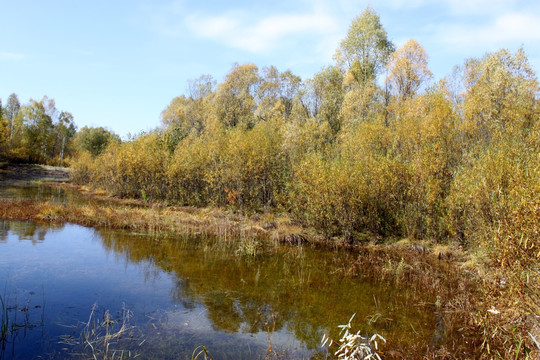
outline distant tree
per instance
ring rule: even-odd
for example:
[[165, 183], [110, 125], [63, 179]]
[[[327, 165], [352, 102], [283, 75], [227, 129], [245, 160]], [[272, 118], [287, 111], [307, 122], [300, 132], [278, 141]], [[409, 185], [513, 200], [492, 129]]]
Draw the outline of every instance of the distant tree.
[[93, 156], [97, 156], [101, 154], [107, 147], [112, 141], [120, 142], [120, 138], [115, 134], [108, 130], [102, 127], [90, 127], [84, 126], [80, 131], [76, 133], [74, 140], [77, 150], [81, 151], [85, 151], [89, 152]]
[[319, 123], [327, 123], [334, 135], [341, 129], [341, 122], [339, 116], [341, 106], [343, 101], [344, 95], [342, 84], [343, 82], [343, 76], [339, 69], [333, 66], [328, 66], [319, 71], [310, 82], [312, 93], [312, 106], [313, 114]]
[[64, 159], [65, 151], [67, 143], [74, 137], [76, 132], [76, 128], [74, 123], [74, 119], [72, 114], [68, 112], [62, 111], [58, 118], [58, 122], [56, 125], [57, 140], [60, 148], [59, 153], [59, 164], [62, 164]]
[[291, 114], [295, 98], [298, 94], [302, 84], [301, 78], [295, 75], [290, 70], [280, 73], [276, 67], [270, 66], [262, 69], [261, 81], [257, 90], [258, 106], [256, 112], [260, 118], [265, 119], [272, 115], [280, 116], [286, 119]]
[[6, 146], [8, 139], [8, 126], [7, 121], [3, 115], [4, 111], [1, 99], [0, 100], [0, 157], [1, 157], [5, 156], [6, 150]]
[[379, 73], [384, 69], [390, 56], [394, 51], [394, 45], [388, 40], [386, 31], [381, 25], [379, 16], [368, 6], [362, 13], [362, 14], [354, 19], [349, 29], [345, 38], [341, 42], [334, 57], [338, 65], [344, 74], [349, 74], [361, 85], [374, 80]]
[[258, 68], [253, 64], [241, 65], [235, 64], [232, 70], [228, 73], [224, 82], [218, 85], [215, 99], [214, 100], [214, 108], [218, 121], [225, 126], [230, 127], [241, 126], [245, 128], [250, 128], [255, 124], [254, 112], [257, 106], [255, 97], [260, 80], [258, 73]]
[[400, 99], [405, 99], [413, 97], [420, 88], [424, 84], [433, 76], [427, 65], [428, 61], [428, 57], [423, 47], [414, 39], [410, 39], [407, 43], [393, 53], [390, 59], [388, 66], [389, 74], [387, 78], [387, 83], [391, 91]]
[[539, 112], [537, 105], [538, 96], [540, 89], [537, 78], [528, 61], [523, 49], [519, 49], [514, 55], [505, 49], [485, 55], [482, 59], [469, 59], [466, 63], [464, 69], [464, 82], [466, 93], [463, 104], [465, 118], [468, 125], [467, 131], [475, 132], [486, 141], [496, 132], [501, 131], [505, 132], [512, 129], [529, 128], [538, 120]]
[[15, 130], [15, 120], [19, 112], [21, 106], [18, 97], [14, 92], [9, 97], [5, 109], [5, 116], [8, 122], [10, 141], [12, 141]]
[[34, 162], [41, 163], [46, 162], [54, 146], [54, 129], [53, 120], [50, 114], [54, 113], [57, 110], [50, 107], [54, 106], [54, 102], [51, 104], [45, 96], [41, 101], [31, 99], [29, 104], [23, 106], [20, 110], [22, 114], [24, 127], [23, 132], [23, 145], [26, 150], [27, 160]]
[[164, 139], [171, 153], [175, 150], [178, 143], [191, 134], [197, 135], [201, 133], [204, 127], [205, 116], [207, 111], [205, 98], [194, 99], [183, 95], [173, 99], [167, 108], [161, 113]]
[[201, 75], [199, 78], [195, 79], [188, 80], [188, 86], [189, 94], [191, 99], [196, 100], [201, 99], [206, 97], [215, 91], [216, 82], [211, 75]]

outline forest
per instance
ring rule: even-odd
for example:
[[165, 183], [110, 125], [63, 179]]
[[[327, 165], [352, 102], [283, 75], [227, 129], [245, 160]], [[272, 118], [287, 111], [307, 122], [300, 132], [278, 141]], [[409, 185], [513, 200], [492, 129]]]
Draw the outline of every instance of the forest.
[[[466, 60], [444, 79], [433, 79], [425, 49], [413, 39], [396, 49], [373, 9], [368, 8], [355, 19], [335, 52], [334, 61], [307, 80], [272, 66], [260, 68], [254, 64], [234, 64], [221, 83], [206, 74], [188, 82], [188, 93], [174, 98], [161, 114], [162, 126], [124, 141], [107, 129], [85, 127], [77, 131], [71, 113], [58, 111], [48, 97], [22, 106], [13, 94], [1, 108], [0, 151], [4, 158], [19, 161], [67, 165], [73, 169], [74, 182], [103, 189], [114, 196], [180, 206], [219, 207], [243, 214], [286, 213], [305, 228], [313, 229], [329, 242], [344, 241], [353, 245], [374, 240], [387, 244], [403, 238], [441, 244], [453, 244], [469, 251], [485, 267], [487, 305], [515, 309], [508, 317], [508, 322], [540, 312], [540, 275], [538, 265], [540, 254], [540, 86], [523, 48], [513, 52], [504, 49]], [[498, 331], [529, 340], [524, 327], [512, 334], [510, 329]]]

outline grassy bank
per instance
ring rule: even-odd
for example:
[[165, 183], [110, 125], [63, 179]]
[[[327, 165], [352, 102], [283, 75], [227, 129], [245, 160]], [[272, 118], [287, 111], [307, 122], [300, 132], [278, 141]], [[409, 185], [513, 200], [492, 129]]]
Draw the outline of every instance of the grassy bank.
[[[223, 238], [236, 237], [273, 239], [284, 242], [304, 238], [301, 234], [302, 229], [298, 226], [293, 224], [289, 218], [270, 215], [260, 215], [248, 217], [217, 209], [186, 207], [167, 207], [159, 205], [144, 205], [139, 202], [117, 200], [116, 204], [98, 205], [98, 203], [82, 205], [64, 204], [57, 204], [47, 201], [11, 200], [0, 200], [0, 218], [14, 220], [29, 220], [62, 223], [68, 222], [87, 226], [129, 230], [156, 234], [161, 233], [176, 233], [183, 234], [217, 236]], [[311, 240], [315, 241], [317, 237], [313, 236]]]
[[[59, 223], [68, 222], [88, 226], [123, 229], [152, 234], [191, 234], [217, 236], [224, 241], [241, 238], [236, 255], [241, 256], [255, 256], [262, 252], [271, 252], [276, 242], [289, 242], [296, 246], [300, 242], [305, 242], [305, 246], [336, 247], [346, 248], [355, 255], [350, 263], [345, 263], [332, 277], [362, 277], [391, 284], [396, 287], [405, 287], [426, 294], [426, 298], [438, 298], [437, 303], [421, 306], [434, 307], [440, 315], [441, 326], [445, 329], [444, 340], [427, 348], [415, 348], [415, 344], [402, 344], [388, 338], [388, 349], [398, 349], [409, 354], [431, 354], [434, 358], [440, 354], [454, 354], [461, 359], [476, 353], [473, 344], [478, 345], [478, 328], [470, 324], [472, 315], [476, 310], [476, 282], [472, 276], [464, 276], [458, 266], [466, 260], [459, 250], [446, 247], [433, 247], [429, 249], [418, 244], [411, 244], [408, 240], [382, 245], [373, 242], [361, 246], [351, 245], [342, 238], [329, 243], [325, 238], [295, 225], [286, 216], [266, 215], [256, 215], [248, 217], [216, 209], [206, 209], [171, 207], [152, 205], [117, 199], [113, 205], [84, 205], [56, 204], [45, 201], [0, 200], [0, 217], [5, 219], [28, 220]], [[100, 196], [93, 196], [97, 202]]]
[[[535, 341], [538, 327], [534, 309], [536, 288], [531, 281], [534, 277], [529, 275], [529, 286], [516, 289], [506, 282], [509, 275], [490, 268], [488, 255], [480, 249], [463, 251], [459, 246], [440, 245], [435, 242], [382, 239], [372, 238], [370, 242], [359, 245], [352, 245], [343, 237], [333, 238], [331, 242], [323, 235], [300, 226], [288, 217], [269, 214], [241, 215], [232, 211], [207, 208], [165, 206], [161, 204], [151, 204], [137, 200], [110, 199], [98, 191], [89, 196], [96, 202], [85, 204], [56, 204], [48, 201], [0, 200], [0, 218], [6, 219], [61, 223], [69, 222], [87, 226], [128, 230], [153, 234], [183, 234], [207, 236], [216, 236], [224, 240], [236, 238], [244, 239], [246, 246], [242, 254], [251, 256], [256, 255], [260, 248], [250, 251], [253, 239], [267, 243], [286, 242], [296, 245], [307, 241], [313, 246], [346, 248], [358, 255], [356, 259], [334, 276], [361, 276], [392, 283], [396, 286], [411, 287], [437, 298], [436, 307], [441, 315], [441, 325], [448, 341], [428, 349], [417, 349], [417, 353], [421, 353], [430, 358], [456, 359], [475, 358], [532, 358], [538, 354]], [[521, 297], [508, 296], [520, 293]]]

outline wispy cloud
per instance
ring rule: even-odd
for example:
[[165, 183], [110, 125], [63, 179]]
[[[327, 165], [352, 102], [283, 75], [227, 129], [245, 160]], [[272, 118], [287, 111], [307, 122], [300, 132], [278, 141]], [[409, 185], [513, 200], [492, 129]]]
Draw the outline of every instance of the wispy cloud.
[[454, 24], [444, 25], [439, 28], [439, 36], [445, 43], [462, 47], [468, 49], [479, 45], [504, 47], [508, 44], [521, 44], [535, 42], [540, 42], [540, 15], [533, 13], [513, 12], [496, 17], [493, 21], [483, 24]]
[[514, 6], [518, 1], [498, 0], [445, 0], [445, 2], [451, 12], [452, 13], [458, 15], [482, 15], [500, 13], [506, 11]]
[[284, 45], [291, 45], [291, 39], [296, 39], [303, 34], [311, 35], [332, 36], [338, 27], [338, 20], [328, 15], [316, 11], [306, 14], [286, 14], [267, 16], [254, 21], [244, 14], [234, 13], [219, 16], [197, 15], [189, 16], [186, 20], [187, 27], [194, 34], [200, 37], [214, 40], [234, 48], [255, 53], [262, 53], [274, 50]]
[[376, 9], [379, 6], [396, 10], [401, 10], [422, 8], [428, 6], [436, 6], [441, 5], [449, 12], [453, 14], [468, 15], [492, 13], [502, 11], [510, 6], [512, 2], [507, 0], [443, 0], [435, 2], [432, 0], [382, 0], [373, 4]]
[[20, 60], [25, 58], [25, 56], [24, 55], [19, 53], [5, 52], [0, 52], [0, 60]]

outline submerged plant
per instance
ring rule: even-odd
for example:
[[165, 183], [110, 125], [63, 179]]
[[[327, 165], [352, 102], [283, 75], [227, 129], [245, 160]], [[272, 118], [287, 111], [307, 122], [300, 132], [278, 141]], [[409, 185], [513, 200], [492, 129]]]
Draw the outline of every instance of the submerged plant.
[[[348, 323], [344, 325], [340, 325], [337, 327], [341, 328], [340, 334], [341, 338], [336, 342], [339, 347], [334, 354], [338, 359], [351, 360], [363, 360], [374, 359], [381, 360], [381, 356], [377, 353], [378, 347], [378, 340], [385, 342], [387, 341], [379, 334], [374, 334], [370, 337], [365, 337], [360, 334], [360, 331], [354, 333], [350, 332], [352, 328], [351, 323], [356, 314], [353, 314]], [[322, 340], [322, 346], [328, 345], [329, 349], [333, 345], [334, 341], [330, 339], [328, 335], [324, 334]]]

